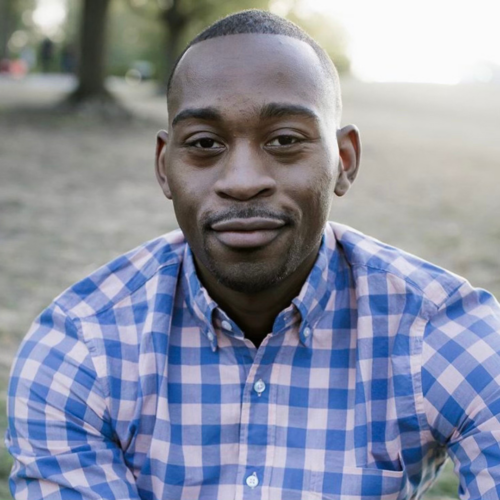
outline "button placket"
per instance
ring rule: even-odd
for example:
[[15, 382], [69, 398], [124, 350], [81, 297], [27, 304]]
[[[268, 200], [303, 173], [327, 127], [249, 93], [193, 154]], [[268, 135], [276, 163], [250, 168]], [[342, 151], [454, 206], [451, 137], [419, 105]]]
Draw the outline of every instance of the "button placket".
[[[260, 498], [261, 488], [266, 488], [268, 479], [264, 471], [260, 471], [258, 467], [266, 463], [266, 459], [268, 447], [275, 445], [275, 412], [269, 409], [269, 405], [275, 405], [272, 387], [267, 385], [272, 379], [273, 366], [271, 362], [276, 356], [276, 351], [272, 351], [264, 347], [255, 352], [252, 365], [248, 373], [245, 385], [241, 410], [240, 445], [239, 464], [237, 476], [237, 483], [242, 488], [242, 495], [236, 498], [242, 498], [254, 499], [256, 494]], [[271, 428], [266, 430], [264, 425], [257, 425], [264, 423]]]

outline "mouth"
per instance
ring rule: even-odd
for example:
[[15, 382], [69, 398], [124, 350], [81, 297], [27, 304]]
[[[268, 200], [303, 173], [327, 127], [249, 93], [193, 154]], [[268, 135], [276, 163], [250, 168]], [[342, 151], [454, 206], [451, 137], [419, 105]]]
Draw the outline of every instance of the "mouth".
[[272, 242], [280, 233], [286, 222], [282, 220], [272, 218], [256, 217], [248, 218], [236, 218], [225, 220], [212, 224], [211, 228], [220, 242], [226, 246], [238, 249], [245, 249], [262, 247]]

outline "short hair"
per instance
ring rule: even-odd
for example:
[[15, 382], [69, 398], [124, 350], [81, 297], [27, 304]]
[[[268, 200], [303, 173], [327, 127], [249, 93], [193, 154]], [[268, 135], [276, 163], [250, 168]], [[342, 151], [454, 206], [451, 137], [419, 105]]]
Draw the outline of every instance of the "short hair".
[[310, 36], [301, 28], [294, 23], [270, 12], [256, 9], [250, 9], [231, 14], [215, 22], [191, 40], [175, 62], [167, 83], [167, 96], [169, 95], [176, 70], [180, 61], [189, 48], [203, 41], [219, 37], [238, 34], [270, 34], [288, 36], [309, 44], [315, 51], [333, 87], [335, 96], [335, 106], [339, 121], [342, 108], [341, 91], [338, 73], [334, 64], [327, 52]]

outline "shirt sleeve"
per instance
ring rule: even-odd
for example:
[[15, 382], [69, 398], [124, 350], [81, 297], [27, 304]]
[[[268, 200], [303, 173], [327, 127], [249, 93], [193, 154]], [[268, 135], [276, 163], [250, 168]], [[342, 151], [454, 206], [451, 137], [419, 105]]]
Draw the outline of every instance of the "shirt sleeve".
[[74, 322], [57, 305], [51, 305], [35, 322], [21, 346], [12, 369], [8, 393], [8, 427], [6, 435], [6, 445], [15, 459], [10, 481], [11, 491], [15, 499], [78, 500], [109, 500], [120, 499], [135, 500], [140, 498], [131, 472], [126, 466], [122, 451], [115, 440], [102, 389], [95, 371], [88, 346], [78, 337], [78, 330]]
[[422, 377], [425, 410], [433, 437], [441, 446], [446, 447], [453, 461], [460, 481], [459, 494], [462, 499], [500, 499], [500, 307], [494, 298], [485, 291], [473, 289], [467, 282], [453, 294], [428, 323], [424, 337]]

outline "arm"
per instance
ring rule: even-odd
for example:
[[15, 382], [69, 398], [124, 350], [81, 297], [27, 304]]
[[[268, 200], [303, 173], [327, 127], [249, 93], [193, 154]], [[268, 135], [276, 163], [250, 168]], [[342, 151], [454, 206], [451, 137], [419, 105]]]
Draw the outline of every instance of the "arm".
[[493, 297], [481, 290], [474, 290], [466, 283], [440, 309], [427, 326], [424, 341], [422, 378], [426, 412], [433, 437], [442, 445], [447, 447], [460, 479], [460, 498], [474, 500], [483, 498], [500, 499], [500, 307]]
[[114, 434], [107, 411], [103, 392], [95, 371], [88, 347], [78, 336], [78, 328], [57, 305], [53, 305], [37, 319], [20, 348], [12, 369], [8, 395], [8, 428], [6, 438], [8, 448], [15, 460], [10, 483], [12, 493], [15, 499], [102, 500], [136, 500], [140, 498], [132, 474], [125, 464], [122, 452], [114, 439]]

